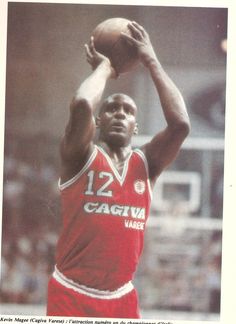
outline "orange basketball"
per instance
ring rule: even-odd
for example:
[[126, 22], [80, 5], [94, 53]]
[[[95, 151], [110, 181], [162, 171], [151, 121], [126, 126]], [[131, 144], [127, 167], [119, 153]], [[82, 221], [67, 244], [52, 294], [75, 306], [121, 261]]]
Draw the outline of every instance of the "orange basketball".
[[136, 66], [139, 62], [136, 49], [126, 42], [120, 37], [121, 31], [131, 35], [131, 32], [128, 27], [129, 20], [122, 18], [112, 18], [102, 22], [96, 27], [92, 33], [94, 40], [95, 49], [99, 52], [106, 56], [110, 59], [112, 65], [117, 73], [122, 73], [127, 72]]

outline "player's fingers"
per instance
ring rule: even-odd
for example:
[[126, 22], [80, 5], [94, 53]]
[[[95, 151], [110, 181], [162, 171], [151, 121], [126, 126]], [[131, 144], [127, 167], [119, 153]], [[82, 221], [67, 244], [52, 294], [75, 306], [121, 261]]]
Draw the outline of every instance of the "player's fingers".
[[129, 35], [123, 32], [121, 32], [121, 38], [127, 42], [127, 43], [131, 45], [135, 45], [137, 43], [136, 39], [135, 39]]
[[91, 36], [90, 41], [90, 50], [93, 55], [96, 51], [94, 43], [94, 38], [95, 37]]
[[85, 46], [85, 49], [87, 58], [90, 57], [92, 57], [92, 52], [91, 54], [90, 47], [89, 48], [88, 44], [83, 45]]
[[135, 21], [132, 21], [133, 26], [135, 26], [141, 33], [143, 36], [145, 33], [145, 29]]
[[140, 40], [143, 36], [143, 34], [139, 28], [132, 22], [133, 23], [128, 24], [128, 26], [134, 38]]

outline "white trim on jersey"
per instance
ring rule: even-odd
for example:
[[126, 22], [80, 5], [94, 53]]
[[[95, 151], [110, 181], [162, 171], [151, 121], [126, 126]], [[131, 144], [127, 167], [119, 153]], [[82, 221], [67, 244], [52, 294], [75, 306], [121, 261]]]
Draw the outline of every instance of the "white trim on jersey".
[[88, 287], [84, 285], [81, 285], [66, 277], [58, 270], [56, 266], [52, 276], [53, 276], [54, 279], [65, 287], [71, 289], [72, 289], [77, 292], [93, 298], [104, 299], [115, 299], [120, 298], [125, 295], [132, 291], [134, 287], [131, 281], [130, 281], [121, 287], [114, 291], [108, 291], [100, 290]]
[[82, 169], [72, 178], [62, 184], [61, 181], [61, 177], [58, 182], [58, 186], [61, 191], [68, 187], [78, 180], [82, 174], [86, 171], [94, 160], [97, 154], [97, 148], [95, 144], [94, 149], [88, 160]]
[[94, 145], [94, 149], [88, 160], [82, 169], [73, 177], [67, 181], [63, 183], [61, 183], [61, 178], [59, 178], [58, 185], [58, 186], [61, 191], [65, 189], [77, 181], [86, 170], [87, 170], [94, 160], [97, 154], [98, 150], [103, 154], [114, 173], [114, 174], [121, 185], [122, 185], [126, 177], [128, 171], [129, 161], [133, 153], [136, 152], [142, 159], [144, 163], [147, 175], [148, 188], [151, 199], [152, 199], [152, 189], [150, 184], [148, 166], [147, 160], [145, 155], [141, 150], [137, 149], [131, 151], [128, 156], [124, 164], [124, 165], [121, 176], [118, 171], [114, 165], [110, 157], [101, 146]]
[[137, 148], [133, 151], [136, 152], [142, 159], [144, 163], [147, 175], [148, 188], [151, 199], [152, 199], [153, 195], [153, 193], [150, 181], [149, 175], [149, 171], [147, 159], [144, 153], [144, 152]]
[[108, 163], [113, 171], [115, 176], [120, 183], [122, 185], [125, 179], [127, 174], [129, 161], [131, 156], [132, 156], [133, 151], [130, 152], [124, 164], [123, 171], [122, 169], [122, 174], [120, 175], [117, 169], [112, 161], [110, 157], [105, 151], [102, 147], [98, 146], [99, 151], [100, 150], [107, 160]]

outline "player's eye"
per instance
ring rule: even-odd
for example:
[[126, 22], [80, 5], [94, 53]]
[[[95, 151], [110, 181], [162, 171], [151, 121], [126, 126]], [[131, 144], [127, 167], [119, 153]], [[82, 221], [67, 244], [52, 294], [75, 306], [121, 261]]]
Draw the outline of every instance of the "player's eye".
[[127, 107], [126, 105], [125, 110], [126, 113], [131, 115], [132, 114], [133, 116], [134, 112], [134, 111], [132, 107], [128, 106]]
[[115, 110], [116, 109], [112, 106], [108, 106], [106, 110], [108, 112], [114, 112]]
[[108, 104], [107, 111], [111, 112], [115, 112], [117, 109], [117, 105], [113, 104], [109, 105]]

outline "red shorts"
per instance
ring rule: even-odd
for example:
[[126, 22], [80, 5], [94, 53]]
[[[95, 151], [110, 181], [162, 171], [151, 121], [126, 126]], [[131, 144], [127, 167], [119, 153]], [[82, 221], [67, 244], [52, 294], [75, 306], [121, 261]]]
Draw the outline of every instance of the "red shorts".
[[64, 286], [52, 277], [49, 282], [48, 287], [47, 316], [62, 316], [81, 317], [126, 318], [130, 318], [134, 319], [140, 317], [138, 306], [138, 302], [136, 290], [134, 289], [120, 298], [106, 299], [97, 298], [91, 297]]

